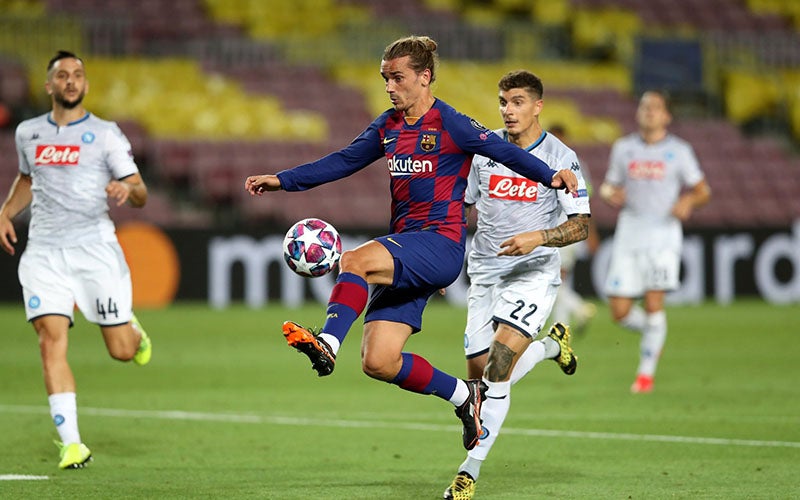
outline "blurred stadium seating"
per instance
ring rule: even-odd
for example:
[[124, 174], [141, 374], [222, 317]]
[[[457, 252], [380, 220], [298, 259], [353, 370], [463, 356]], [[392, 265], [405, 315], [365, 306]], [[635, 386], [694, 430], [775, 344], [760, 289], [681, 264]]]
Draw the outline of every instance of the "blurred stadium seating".
[[[116, 218], [143, 216], [165, 226], [248, 225], [269, 222], [282, 226], [308, 216], [328, 217], [341, 229], [384, 229], [388, 222], [388, 178], [380, 161], [344, 181], [299, 194], [277, 193], [253, 200], [242, 188], [245, 175], [276, 171], [317, 158], [346, 144], [389, 105], [377, 72], [379, 54], [390, 40], [411, 33], [428, 33], [439, 41], [442, 63], [434, 93], [490, 127], [500, 127], [496, 104], [496, 80], [510, 69], [527, 68], [542, 76], [545, 84], [544, 124], [565, 123], [576, 151], [591, 169], [595, 183], [602, 181], [612, 140], [635, 129], [636, 93], [642, 85], [642, 67], [653, 69], [652, 54], [643, 54], [644, 40], [691, 42], [700, 47], [702, 71], [696, 74], [668, 64], [647, 76], [671, 85], [677, 99], [674, 132], [693, 143], [715, 194], [711, 204], [696, 213], [690, 227], [743, 227], [784, 226], [800, 216], [798, 148], [800, 144], [800, 8], [795, 0], [405, 0], [298, 0], [290, 3], [241, 0], [0, 0], [0, 103], [11, 109], [12, 121], [0, 135], [0, 151], [14, 158], [13, 124], [48, 108], [42, 89], [44, 63], [59, 48], [73, 49], [88, 58], [92, 91], [86, 105], [103, 117], [118, 121], [133, 145], [134, 153], [151, 188], [153, 205], [143, 212], [115, 209]], [[597, 200], [592, 211], [601, 228], [614, 226], [616, 213]], [[16, 172], [12, 161], [0, 167], [0, 182], [5, 191]]]

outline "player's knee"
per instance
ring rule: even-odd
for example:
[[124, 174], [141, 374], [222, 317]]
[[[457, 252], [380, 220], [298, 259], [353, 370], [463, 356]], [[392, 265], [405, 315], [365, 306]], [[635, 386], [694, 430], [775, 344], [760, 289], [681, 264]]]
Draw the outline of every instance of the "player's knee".
[[342, 253], [339, 263], [340, 272], [345, 272], [357, 274], [363, 274], [362, 266], [363, 268], [362, 260], [359, 256], [358, 253], [351, 250], [349, 250]]
[[364, 358], [362, 361], [362, 371], [368, 376], [372, 378], [384, 381], [390, 381], [395, 377], [396, 373], [392, 373], [391, 367], [387, 364], [375, 358]]
[[113, 359], [124, 362], [132, 360], [136, 353], [136, 349], [131, 349], [126, 346], [109, 346], [108, 351], [109, 354]]
[[611, 300], [609, 309], [612, 319], [615, 323], [620, 324], [628, 315], [631, 309], [631, 306], [627, 304], [616, 303]]
[[57, 357], [66, 356], [67, 344], [66, 335], [59, 335], [55, 332], [43, 328], [37, 330], [39, 347], [41, 353], [44, 359], [49, 359], [55, 356]]
[[385, 273], [389, 270], [393, 269], [393, 258], [380, 243], [373, 241], [366, 245], [363, 245], [355, 249], [346, 251], [342, 255], [339, 262], [340, 271], [358, 275], [364, 277], [371, 276], [374, 278], [376, 274]]
[[627, 314], [627, 312], [621, 311], [617, 311], [612, 309], [611, 312], [611, 316], [613, 321], [618, 324], [621, 324], [624, 319], [626, 318]]
[[132, 360], [135, 355], [138, 348], [137, 343], [127, 338], [114, 338], [113, 341], [107, 342], [107, 350], [109, 354], [113, 359], [124, 362]]

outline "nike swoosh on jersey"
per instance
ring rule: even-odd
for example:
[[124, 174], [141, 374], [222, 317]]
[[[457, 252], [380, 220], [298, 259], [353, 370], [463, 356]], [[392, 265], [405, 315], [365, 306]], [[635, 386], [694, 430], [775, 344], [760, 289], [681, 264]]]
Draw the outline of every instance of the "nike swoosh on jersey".
[[386, 145], [392, 142], [397, 139], [394, 137], [385, 137], [383, 140], [383, 145]]
[[401, 245], [391, 238], [387, 238], [387, 242], [388, 241], [402, 248], [402, 245]]

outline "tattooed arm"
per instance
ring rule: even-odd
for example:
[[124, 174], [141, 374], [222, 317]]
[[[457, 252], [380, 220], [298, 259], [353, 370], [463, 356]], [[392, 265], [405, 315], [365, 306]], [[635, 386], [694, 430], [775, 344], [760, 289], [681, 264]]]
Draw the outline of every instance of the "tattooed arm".
[[555, 228], [533, 231], [519, 234], [501, 243], [501, 252], [497, 255], [504, 255], [515, 256], [528, 254], [539, 246], [556, 247], [561, 247], [587, 239], [589, 232], [589, 222], [590, 216], [586, 214], [569, 215], [568, 220]]

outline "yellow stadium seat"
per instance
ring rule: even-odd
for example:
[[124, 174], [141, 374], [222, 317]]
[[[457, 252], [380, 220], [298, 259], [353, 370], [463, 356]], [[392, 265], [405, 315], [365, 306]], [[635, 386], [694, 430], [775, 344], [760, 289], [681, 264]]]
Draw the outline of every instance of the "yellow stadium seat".
[[290, 2], [265, 2], [261, 0], [204, 0], [209, 12], [215, 20], [245, 27], [250, 35], [255, 38], [262, 38], [282, 42], [288, 37], [293, 37], [310, 40], [333, 34], [344, 24], [357, 19], [367, 22], [368, 17], [364, 8], [350, 5], [342, 5], [335, 0], [294, 0]]
[[0, 14], [9, 15], [31, 17], [42, 17], [45, 11], [45, 6], [43, 1], [37, 0], [0, 0]]
[[767, 116], [773, 114], [780, 98], [779, 82], [767, 75], [754, 73], [742, 70], [730, 70], [724, 80], [724, 98], [727, 116], [736, 123], [741, 124], [760, 116]]
[[569, 0], [533, 0], [530, 5], [531, 15], [534, 20], [545, 25], [554, 26], [562, 26], [566, 25], [572, 13], [572, 9]]
[[589, 54], [596, 52], [603, 52], [620, 61], [630, 61], [633, 56], [634, 48], [634, 38], [641, 30], [641, 20], [634, 12], [622, 9], [608, 8], [598, 10], [578, 9], [573, 18], [573, 43], [578, 53]]
[[237, 83], [220, 75], [204, 73], [195, 61], [180, 59], [94, 59], [88, 74], [93, 90], [87, 97], [87, 107], [100, 115], [115, 119], [134, 119], [142, 123], [148, 132], [159, 137], [179, 139], [202, 138], [213, 140], [239, 139], [244, 140], [256, 140], [268, 138], [293, 140], [324, 141], [327, 136], [327, 120], [315, 113], [285, 111], [276, 98], [269, 96], [255, 96], [245, 93]]

